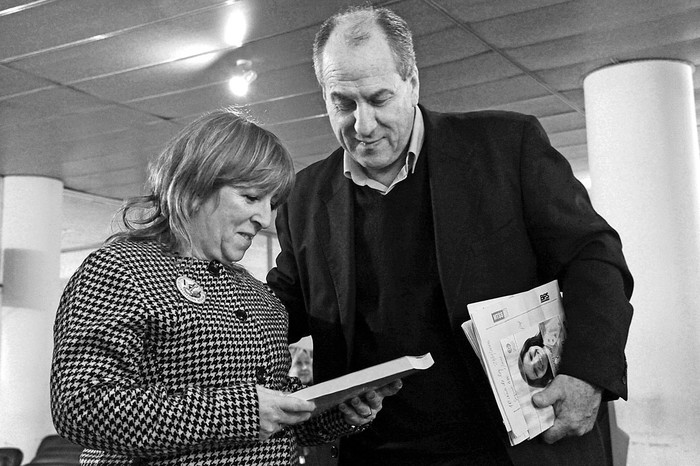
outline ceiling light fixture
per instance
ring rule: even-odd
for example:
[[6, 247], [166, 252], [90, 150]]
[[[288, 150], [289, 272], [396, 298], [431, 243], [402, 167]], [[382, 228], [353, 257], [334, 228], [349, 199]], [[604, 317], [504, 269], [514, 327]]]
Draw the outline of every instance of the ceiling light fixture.
[[247, 24], [246, 19], [241, 11], [234, 11], [227, 20], [224, 32], [224, 39], [227, 44], [237, 47], [242, 47], [247, 30]]
[[228, 83], [230, 92], [237, 96], [244, 96], [248, 93], [250, 84], [257, 78], [257, 73], [251, 69], [252, 62], [249, 60], [239, 59], [236, 63], [236, 70], [231, 78], [230, 78]]

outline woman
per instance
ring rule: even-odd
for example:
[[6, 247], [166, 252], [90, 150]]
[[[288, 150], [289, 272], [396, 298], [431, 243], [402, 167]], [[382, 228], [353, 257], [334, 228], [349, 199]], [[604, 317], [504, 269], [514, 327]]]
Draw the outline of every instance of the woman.
[[303, 385], [311, 385], [313, 382], [313, 374], [312, 370], [313, 358], [313, 349], [299, 345], [293, 344], [289, 346], [292, 360], [289, 376], [297, 377]]
[[366, 401], [355, 399], [309, 420], [315, 404], [284, 395], [300, 387], [288, 377], [290, 355], [286, 341], [288, 318], [284, 308], [270, 290], [237, 265], [257, 233], [271, 224], [273, 209], [284, 202], [294, 183], [292, 159], [275, 136], [229, 109], [210, 113], [187, 126], [150, 166], [149, 195], [129, 200], [122, 212], [125, 230], [112, 236], [105, 246], [90, 255], [71, 278], [60, 302], [55, 325], [55, 346], [51, 380], [53, 421], [59, 434], [85, 447], [80, 464], [93, 465], [152, 464], [156, 465], [293, 464], [297, 454], [297, 439], [304, 444], [321, 443], [362, 428], [375, 417], [384, 396], [399, 389], [391, 386], [372, 394]]

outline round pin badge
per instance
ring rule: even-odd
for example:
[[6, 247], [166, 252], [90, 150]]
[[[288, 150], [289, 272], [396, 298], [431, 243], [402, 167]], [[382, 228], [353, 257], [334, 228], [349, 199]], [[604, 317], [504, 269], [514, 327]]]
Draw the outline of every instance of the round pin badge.
[[181, 294], [189, 301], [198, 304], [204, 303], [206, 295], [203, 288], [195, 280], [183, 275], [176, 278], [176, 285]]

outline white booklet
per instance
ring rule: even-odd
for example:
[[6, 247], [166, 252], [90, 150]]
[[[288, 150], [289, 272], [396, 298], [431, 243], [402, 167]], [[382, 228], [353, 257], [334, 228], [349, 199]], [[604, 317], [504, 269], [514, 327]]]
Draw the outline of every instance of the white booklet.
[[533, 394], [543, 389], [557, 374], [561, 356], [562, 346], [566, 338], [564, 312], [557, 280], [521, 293], [469, 304], [468, 308], [471, 319], [462, 324], [462, 328], [481, 362], [494, 394], [512, 445], [534, 437], [553, 425], [554, 413], [552, 408], [536, 409], [531, 400]]
[[405, 356], [383, 363], [378, 364], [352, 373], [319, 383], [289, 394], [291, 396], [316, 403], [316, 412], [322, 412], [347, 400], [383, 386], [404, 377], [419, 371], [427, 369], [432, 366], [434, 362], [430, 352], [420, 356]]

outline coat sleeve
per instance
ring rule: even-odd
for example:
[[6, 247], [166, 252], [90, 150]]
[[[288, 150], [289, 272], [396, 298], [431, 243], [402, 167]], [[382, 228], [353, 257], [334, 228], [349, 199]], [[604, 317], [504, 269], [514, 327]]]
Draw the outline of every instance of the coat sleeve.
[[70, 281], [61, 299], [54, 329], [55, 344], [51, 376], [51, 400], [53, 420], [59, 434], [87, 448], [136, 457], [162, 457], [203, 450], [218, 445], [233, 445], [239, 442], [257, 441], [259, 433], [257, 392], [253, 382], [230, 387], [205, 387], [197, 385], [186, 385], [174, 391], [156, 383], [146, 383], [141, 375], [147, 356], [148, 309], [142, 297], [145, 292], [133, 278], [118, 257], [102, 250], [87, 259]]
[[522, 140], [520, 167], [524, 214], [529, 236], [538, 259], [539, 274], [547, 280], [557, 278], [560, 283], [567, 322], [567, 339], [564, 345], [560, 372], [586, 381], [604, 389], [604, 399], [627, 398], [626, 361], [624, 352], [633, 311], [630, 303], [633, 281], [622, 252], [622, 245], [618, 234], [594, 209], [584, 187], [576, 180], [566, 159], [551, 146], [544, 130], [536, 119], [530, 118], [525, 123]]

